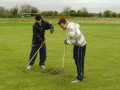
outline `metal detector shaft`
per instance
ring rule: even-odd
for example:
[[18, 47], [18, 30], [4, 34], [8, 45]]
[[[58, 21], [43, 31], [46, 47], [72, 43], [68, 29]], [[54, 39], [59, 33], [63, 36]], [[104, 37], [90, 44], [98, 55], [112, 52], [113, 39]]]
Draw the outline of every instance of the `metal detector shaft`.
[[64, 51], [63, 58], [62, 67], [62, 71], [60, 72], [64, 73], [64, 63], [66, 50], [66, 45], [64, 43]]
[[[62, 65], [62, 69], [61, 73], [64, 73], [64, 63], [66, 52], [66, 44], [64, 44], [64, 49], [63, 60]], [[66, 31], [66, 39], [68, 39], [68, 36]]]
[[[26, 66], [23, 70], [24, 71], [25, 71], [27, 67], [36, 55], [41, 48], [43, 46], [41, 45], [33, 56], [30, 60]], [[44, 40], [44, 42], [45, 42], [45, 41]]]

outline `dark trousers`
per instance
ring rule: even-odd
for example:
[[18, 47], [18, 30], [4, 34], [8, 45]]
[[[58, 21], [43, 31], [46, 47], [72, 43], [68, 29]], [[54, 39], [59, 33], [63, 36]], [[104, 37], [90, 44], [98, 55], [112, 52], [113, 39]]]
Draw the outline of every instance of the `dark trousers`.
[[83, 79], [84, 75], [84, 60], [86, 49], [86, 45], [82, 46], [84, 47], [79, 46], [75, 46], [74, 44], [73, 53], [73, 58], [74, 58], [77, 69], [77, 74], [78, 72], [77, 79], [79, 79], [81, 81]]
[[[39, 61], [40, 59], [39, 63], [39, 67], [40, 66], [45, 64], [46, 56], [46, 45], [44, 43], [44, 47], [43, 45], [39, 51], [39, 56], [40, 54]], [[31, 59], [37, 51], [41, 45], [40, 43], [32, 42], [31, 52], [30, 55], [29, 60], [31, 60]], [[36, 59], [38, 53], [37, 53], [30, 63], [29, 64], [29, 65], [33, 65]]]

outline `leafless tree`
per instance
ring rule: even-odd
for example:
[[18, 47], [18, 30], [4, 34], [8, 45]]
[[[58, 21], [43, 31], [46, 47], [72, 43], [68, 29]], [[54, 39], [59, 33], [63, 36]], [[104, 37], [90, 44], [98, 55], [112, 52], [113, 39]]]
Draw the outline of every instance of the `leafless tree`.
[[21, 5], [20, 10], [21, 13], [30, 13], [32, 8], [32, 6], [25, 4], [23, 5]]
[[66, 8], [65, 6], [62, 12], [63, 15], [65, 15], [69, 16], [71, 8], [70, 6], [66, 6]]
[[4, 7], [0, 6], [0, 16], [4, 14], [6, 9]]
[[12, 16], [15, 16], [15, 13], [17, 16], [18, 10], [19, 9], [17, 5], [15, 6], [11, 9]]
[[21, 5], [20, 9], [20, 13], [40, 13], [40, 12], [37, 8], [30, 5], [24, 4], [25, 5]]

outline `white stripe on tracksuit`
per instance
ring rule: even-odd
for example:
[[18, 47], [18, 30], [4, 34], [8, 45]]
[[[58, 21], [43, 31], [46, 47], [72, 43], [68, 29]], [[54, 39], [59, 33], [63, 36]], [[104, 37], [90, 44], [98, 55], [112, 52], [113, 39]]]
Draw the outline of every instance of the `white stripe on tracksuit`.
[[[78, 59], [77, 60], [78, 63], [77, 63], [78, 65], [77, 66], [78, 66], [78, 71], [79, 71], [79, 74], [82, 71], [80, 70], [81, 68], [80, 68], [80, 58], [79, 58], [79, 55], [80, 55], [79, 53], [81, 52], [79, 52], [80, 49], [80, 46], [78, 50]], [[79, 76], [79, 78], [82, 78]], [[82, 53], [81, 54], [82, 54]], [[82, 56], [82, 55], [81, 55]], [[82, 58], [82, 57], [81, 58]]]
[[[78, 77], [80, 80], [84, 77], [80, 74], [83, 74], [83, 68], [85, 68], [81, 66], [82, 62], [79, 61], [81, 61], [83, 57], [82, 56], [83, 56], [82, 53], [82, 49], [81, 47], [81, 51], [79, 46], [78, 53], [78, 59], [77, 58], [78, 64], [77, 62], [78, 66], [78, 73], [81, 75], [78, 75]], [[79, 56], [81, 53], [81, 57], [79, 57]], [[80, 53], [79, 51], [80, 50]]]

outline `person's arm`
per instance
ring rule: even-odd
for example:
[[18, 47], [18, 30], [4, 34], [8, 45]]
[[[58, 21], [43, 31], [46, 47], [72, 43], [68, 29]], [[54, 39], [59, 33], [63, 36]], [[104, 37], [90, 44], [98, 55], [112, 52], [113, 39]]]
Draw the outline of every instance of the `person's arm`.
[[68, 39], [64, 40], [64, 43], [68, 45], [71, 45], [76, 43], [75, 38], [75, 33], [74, 26], [73, 28], [72, 26], [68, 28], [68, 33], [69, 41]]
[[50, 29], [51, 35], [54, 31], [54, 26], [48, 22], [46, 20], [45, 23], [45, 28], [46, 30]]

